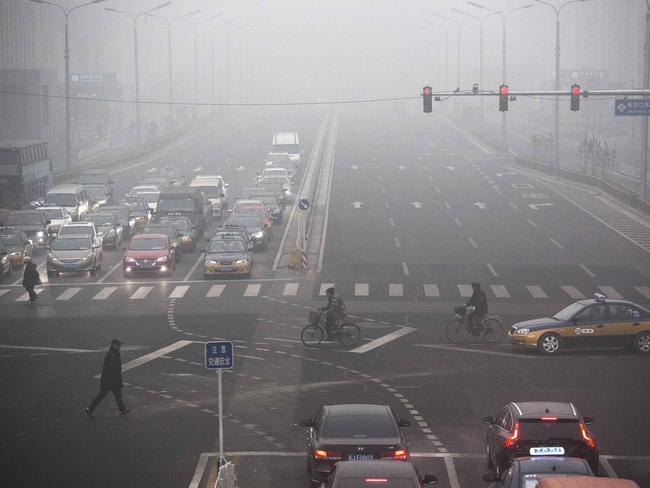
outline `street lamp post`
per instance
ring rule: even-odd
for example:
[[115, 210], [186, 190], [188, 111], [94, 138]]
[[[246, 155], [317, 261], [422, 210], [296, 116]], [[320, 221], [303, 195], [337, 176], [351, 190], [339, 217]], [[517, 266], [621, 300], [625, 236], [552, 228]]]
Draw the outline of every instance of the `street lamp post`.
[[134, 55], [135, 95], [136, 125], [136, 145], [137, 149], [140, 149], [141, 143], [141, 125], [140, 102], [139, 71], [139, 53], [138, 46], [137, 23], [138, 19], [142, 16], [170, 5], [173, 1], [169, 1], [137, 14], [124, 10], [112, 8], [104, 8], [107, 11], [124, 14], [130, 16], [133, 22], [134, 50]]
[[[555, 76], [554, 89], [559, 91], [560, 79], [560, 14], [563, 8], [569, 4], [583, 2], [588, 0], [571, 0], [564, 3], [558, 7], [543, 0], [534, 0], [553, 9], [556, 15], [555, 30]], [[560, 134], [559, 127], [560, 123], [559, 106], [559, 97], [555, 97], [554, 102], [554, 142], [552, 162], [552, 168], [554, 172], [559, 168], [560, 146]]]
[[79, 5], [67, 10], [59, 4], [42, 0], [31, 0], [32, 2], [45, 5], [50, 5], [59, 8], [63, 14], [65, 20], [64, 43], [65, 80], [65, 116], [66, 120], [65, 133], [65, 152], [66, 162], [65, 167], [66, 171], [70, 169], [71, 153], [71, 117], [70, 94], [70, 60], [69, 37], [69, 17], [72, 12], [77, 9], [105, 1], [106, 0], [94, 0], [90, 2]]
[[[639, 193], [640, 197], [647, 202], [648, 198], [648, 116], [642, 117], [642, 139], [640, 173], [640, 183], [641, 187]], [[644, 90], [650, 88], [650, 0], [646, 0], [646, 26], [644, 50], [643, 85]]]
[[[197, 22], [191, 22], [194, 27], [194, 43], [193, 47], [194, 55], [194, 99], [195, 105], [198, 101], [198, 26], [202, 24], [213, 20], [223, 15], [219, 13], [214, 15], [210, 17]], [[193, 110], [193, 114], [196, 112]]]

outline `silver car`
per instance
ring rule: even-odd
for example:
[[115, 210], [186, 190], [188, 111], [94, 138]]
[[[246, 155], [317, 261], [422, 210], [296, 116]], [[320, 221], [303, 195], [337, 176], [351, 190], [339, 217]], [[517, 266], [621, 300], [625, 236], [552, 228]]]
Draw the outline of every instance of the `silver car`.
[[41, 207], [37, 209], [42, 212], [48, 221], [50, 219], [50, 230], [53, 235], [57, 234], [62, 226], [68, 223], [72, 222], [72, 217], [65, 208], [61, 207]]
[[83, 272], [89, 272], [91, 276], [96, 275], [97, 270], [101, 269], [103, 256], [101, 244], [93, 240], [91, 236], [82, 234], [78, 235], [60, 235], [54, 239], [49, 249], [46, 265], [48, 277], [53, 277], [66, 272], [74, 273]]
[[95, 213], [87, 214], [83, 219], [84, 222], [90, 222], [94, 223], [98, 233], [103, 238], [103, 245], [117, 250], [123, 240], [122, 235], [123, 229], [117, 217], [112, 213], [101, 213]]

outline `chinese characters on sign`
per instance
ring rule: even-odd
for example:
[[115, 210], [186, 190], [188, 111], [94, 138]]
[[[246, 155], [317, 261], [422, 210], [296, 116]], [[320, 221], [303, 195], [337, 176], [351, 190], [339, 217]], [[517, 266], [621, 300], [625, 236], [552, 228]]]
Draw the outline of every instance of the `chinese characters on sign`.
[[205, 367], [208, 369], [231, 369], [233, 366], [233, 344], [229, 341], [222, 341], [218, 342], [205, 342]]
[[650, 115], [650, 99], [616, 99], [614, 104], [616, 116], [646, 116]]

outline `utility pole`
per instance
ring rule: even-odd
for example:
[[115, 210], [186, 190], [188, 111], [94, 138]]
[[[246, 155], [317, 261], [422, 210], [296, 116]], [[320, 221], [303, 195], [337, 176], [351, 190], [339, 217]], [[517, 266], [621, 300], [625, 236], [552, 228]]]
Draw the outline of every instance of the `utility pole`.
[[[639, 194], [643, 201], [648, 202], [648, 116], [644, 116], [642, 120], [642, 128], [640, 176], [640, 184], [641, 186]], [[646, 26], [644, 52], [644, 73], [643, 88], [646, 89], [650, 88], [650, 0], [646, 0]]]

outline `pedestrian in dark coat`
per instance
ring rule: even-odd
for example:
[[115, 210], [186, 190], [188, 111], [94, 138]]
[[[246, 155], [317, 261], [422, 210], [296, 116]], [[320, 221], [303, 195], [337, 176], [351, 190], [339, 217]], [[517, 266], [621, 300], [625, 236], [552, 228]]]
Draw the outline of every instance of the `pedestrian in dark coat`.
[[32, 261], [31, 258], [26, 256], [24, 259], [24, 271], [22, 284], [28, 293], [29, 297], [28, 303], [35, 303], [37, 296], [36, 292], [34, 291], [34, 287], [38, 284], [40, 284], [40, 277], [35, 265]]
[[121, 373], [121, 362], [120, 349], [122, 342], [117, 339], [113, 339], [110, 347], [105, 356], [102, 369], [100, 383], [100, 390], [89, 406], [84, 409], [87, 415], [92, 418], [94, 410], [107, 394], [109, 391], [113, 393], [121, 416], [126, 414], [131, 410], [126, 408], [122, 399], [122, 391], [123, 383]]

